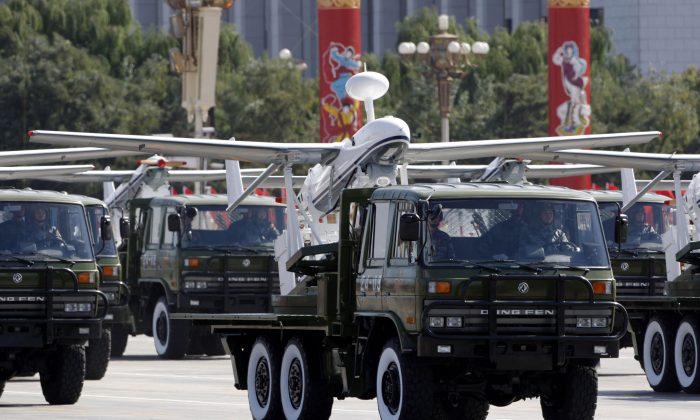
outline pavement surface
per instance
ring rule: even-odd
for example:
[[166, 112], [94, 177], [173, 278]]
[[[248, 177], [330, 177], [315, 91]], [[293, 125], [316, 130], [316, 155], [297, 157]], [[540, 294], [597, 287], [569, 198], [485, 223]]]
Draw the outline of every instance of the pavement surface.
[[[235, 390], [230, 362], [227, 357], [191, 357], [176, 362], [157, 359], [150, 337], [131, 337], [124, 357], [111, 361], [106, 375], [101, 381], [86, 381], [80, 401], [73, 406], [51, 406], [46, 403], [41, 392], [38, 375], [32, 378], [17, 378], [7, 383], [4, 393], [0, 399], [0, 418], [15, 419], [203, 419], [251, 419], [247, 403], [247, 392]], [[620, 359], [604, 360], [599, 371], [599, 393], [597, 419], [661, 419], [676, 420], [697, 418], [700, 410], [700, 396], [680, 393], [665, 394], [652, 392], [630, 349], [625, 349]], [[336, 400], [331, 419], [344, 420], [378, 419], [375, 400], [365, 401], [354, 399]], [[491, 407], [488, 419], [541, 419], [538, 399], [514, 403], [507, 407]]]

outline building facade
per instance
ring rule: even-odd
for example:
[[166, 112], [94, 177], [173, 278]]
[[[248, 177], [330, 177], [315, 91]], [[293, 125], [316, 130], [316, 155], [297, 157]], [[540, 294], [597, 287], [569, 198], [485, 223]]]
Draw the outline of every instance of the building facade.
[[[624, 55], [646, 74], [651, 71], [680, 72], [692, 65], [700, 65], [700, 44], [695, 41], [700, 38], [700, 0], [591, 0], [592, 19], [612, 29], [615, 51]], [[470, 17], [476, 18], [480, 29], [491, 33], [496, 27], [514, 28], [524, 21], [547, 19], [547, 0], [362, 0], [362, 51], [381, 55], [388, 50], [395, 51], [397, 43], [395, 23], [424, 7], [434, 7], [439, 13], [453, 15], [460, 24]], [[257, 56], [265, 54], [275, 57], [282, 48], [289, 48], [295, 57], [304, 61], [309, 65], [306, 76], [316, 76], [318, 59], [316, 0], [236, 0], [233, 7], [223, 13], [223, 19], [234, 24]], [[164, 0], [129, 0], [135, 17], [144, 27], [155, 26], [167, 28], [170, 10]]]

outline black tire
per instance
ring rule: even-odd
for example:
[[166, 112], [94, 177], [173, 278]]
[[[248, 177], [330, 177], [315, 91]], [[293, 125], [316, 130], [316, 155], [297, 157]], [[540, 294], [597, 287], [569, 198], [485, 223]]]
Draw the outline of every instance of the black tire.
[[679, 324], [674, 342], [674, 362], [676, 375], [680, 386], [683, 391], [694, 394], [700, 393], [700, 374], [698, 364], [700, 361], [700, 326], [696, 317], [690, 316], [686, 316]]
[[252, 416], [255, 420], [275, 420], [284, 418], [280, 398], [280, 353], [279, 346], [265, 337], [258, 337], [252, 347], [249, 356], [247, 375], [248, 400]]
[[597, 404], [598, 384], [597, 370], [593, 367], [572, 365], [567, 368], [567, 372], [556, 379], [551, 394], [541, 396], [540, 403], [544, 420], [590, 420], [594, 419]]
[[152, 326], [155, 349], [159, 357], [163, 359], [179, 359], [183, 358], [188, 348], [189, 340], [190, 322], [185, 320], [171, 320], [170, 315], [169, 308], [165, 297], [161, 297], [154, 307], [152, 321]]
[[674, 367], [674, 346], [676, 331], [676, 325], [669, 318], [654, 316], [650, 320], [645, 330], [642, 351], [642, 364], [648, 383], [653, 390], [659, 392], [674, 392], [679, 390], [680, 388]]
[[391, 419], [416, 420], [430, 418], [433, 408], [433, 389], [432, 370], [421, 367], [412, 355], [403, 354], [398, 339], [394, 338], [386, 342], [378, 362], [376, 377], [376, 389], [378, 409], [380, 415], [383, 420]]
[[224, 347], [220, 338], [216, 335], [212, 334], [208, 334], [201, 338], [201, 346], [207, 356], [221, 356], [226, 354]]
[[84, 380], [86, 359], [84, 347], [79, 345], [70, 345], [66, 346], [60, 346], [49, 355], [45, 369], [40, 372], [40, 379], [43, 395], [48, 403], [54, 405], [73, 404], [77, 402], [81, 394]]
[[434, 398], [432, 420], [484, 420], [488, 417], [489, 403], [485, 399], [477, 396], [463, 396], [456, 405], [450, 402], [445, 394], [436, 392]]
[[1, 382], [0, 380], [0, 397], [1, 397], [4, 391], [5, 386], [6, 382], [7, 381], [2, 380]]
[[280, 398], [284, 415], [287, 420], [325, 420], [330, 417], [333, 403], [333, 398], [330, 392], [329, 384], [325, 379], [322, 372], [321, 357], [313, 352], [313, 347], [308, 340], [305, 344], [302, 339], [296, 337], [289, 340], [282, 357], [280, 371]]
[[122, 357], [125, 351], [128, 342], [129, 332], [126, 326], [120, 325], [114, 325], [112, 328], [111, 357], [114, 358]]
[[111, 351], [111, 329], [105, 328], [102, 332], [102, 337], [99, 339], [91, 339], [86, 349], [86, 358], [85, 379], [92, 380], [98, 380], [103, 378], [107, 370]]

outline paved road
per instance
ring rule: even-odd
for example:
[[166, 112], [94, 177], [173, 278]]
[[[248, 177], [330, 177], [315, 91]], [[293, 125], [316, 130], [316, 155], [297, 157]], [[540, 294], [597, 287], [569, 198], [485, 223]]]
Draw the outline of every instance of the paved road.
[[[19, 378], [9, 382], [0, 400], [0, 418], [105, 419], [248, 419], [247, 393], [234, 390], [230, 362], [226, 357], [206, 358], [190, 358], [179, 361], [162, 361], [155, 356], [151, 340], [145, 337], [131, 338], [124, 358], [112, 361], [104, 380], [86, 382], [80, 401], [72, 406], [49, 406], [43, 398], [38, 378]], [[663, 419], [676, 420], [696, 418], [700, 407], [700, 395], [661, 394], [650, 391], [642, 371], [627, 349], [620, 359], [603, 361], [600, 373], [600, 392], [597, 419]], [[332, 419], [343, 420], [378, 419], [375, 401], [348, 400], [335, 402]], [[491, 407], [489, 419], [529, 420], [541, 417], [538, 399], [516, 403], [504, 408]]]

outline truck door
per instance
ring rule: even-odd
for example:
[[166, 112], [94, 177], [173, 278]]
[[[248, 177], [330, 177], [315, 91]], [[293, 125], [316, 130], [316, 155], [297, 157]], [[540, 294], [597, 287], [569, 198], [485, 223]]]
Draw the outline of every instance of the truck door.
[[365, 224], [362, 255], [358, 274], [356, 288], [357, 306], [358, 310], [373, 311], [382, 309], [381, 282], [387, 253], [388, 237], [388, 221], [390, 202], [375, 202], [370, 207], [370, 212]]
[[163, 207], [162, 222], [162, 238], [159, 249], [157, 253], [156, 260], [159, 267], [161, 277], [169, 285], [171, 290], [178, 292], [180, 288], [179, 277], [179, 259], [178, 246], [179, 233], [169, 231], [167, 227], [167, 217], [171, 214], [178, 214], [174, 206]]
[[153, 205], [148, 210], [146, 229], [145, 236], [143, 243], [140, 268], [141, 270], [141, 281], [161, 281], [162, 275], [162, 269], [161, 264], [158, 260], [158, 255], [163, 224], [164, 207], [157, 205]]
[[390, 215], [392, 215], [387, 222], [389, 229], [387, 259], [381, 284], [382, 300], [382, 310], [393, 312], [402, 319], [407, 329], [417, 326], [415, 322], [417, 286], [417, 243], [401, 241], [399, 237], [399, 219], [402, 214], [409, 213], [415, 213], [414, 203], [406, 202], [397, 202], [392, 204]]

